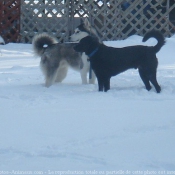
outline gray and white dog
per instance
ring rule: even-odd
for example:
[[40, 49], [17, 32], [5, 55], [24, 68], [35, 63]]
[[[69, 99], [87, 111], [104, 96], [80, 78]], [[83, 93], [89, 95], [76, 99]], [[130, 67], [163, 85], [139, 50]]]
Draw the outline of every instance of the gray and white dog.
[[[88, 83], [87, 76], [90, 68], [90, 64], [87, 60], [87, 56], [83, 53], [82, 54], [75, 52], [73, 48], [75, 45], [75, 43], [58, 43], [57, 39], [54, 37], [46, 33], [42, 33], [35, 36], [34, 37], [32, 42], [33, 48], [34, 50], [36, 55], [41, 57], [40, 66], [45, 78], [45, 87], [49, 87], [56, 82], [62, 82], [65, 77], [66, 77], [68, 70], [69, 66], [70, 67], [80, 72], [83, 85]], [[97, 32], [96, 31], [94, 27], [92, 27], [87, 18], [75, 29], [75, 30], [74, 34], [70, 36], [70, 40], [74, 42], [77, 42], [83, 38], [89, 35], [94, 36], [98, 38]], [[95, 83], [95, 75], [92, 71], [92, 76], [89, 80], [90, 85]]]

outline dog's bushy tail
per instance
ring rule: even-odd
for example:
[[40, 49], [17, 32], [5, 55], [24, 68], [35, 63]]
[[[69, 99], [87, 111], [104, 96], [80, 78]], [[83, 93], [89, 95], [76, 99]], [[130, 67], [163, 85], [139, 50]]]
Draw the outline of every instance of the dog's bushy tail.
[[32, 41], [33, 48], [35, 52], [36, 55], [41, 56], [45, 48], [50, 45], [58, 43], [57, 39], [53, 37], [46, 33], [43, 33], [35, 35]]
[[144, 42], [153, 37], [153, 38], [157, 39], [158, 43], [153, 47], [155, 53], [159, 52], [159, 51], [161, 48], [165, 43], [165, 39], [161, 32], [156, 30], [151, 30], [153, 31], [150, 31], [144, 36], [142, 41]]

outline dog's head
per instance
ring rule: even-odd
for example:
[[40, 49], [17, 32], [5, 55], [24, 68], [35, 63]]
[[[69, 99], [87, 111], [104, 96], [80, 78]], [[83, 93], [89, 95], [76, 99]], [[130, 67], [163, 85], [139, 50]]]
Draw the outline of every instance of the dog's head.
[[95, 49], [98, 47], [99, 47], [100, 43], [99, 43], [97, 38], [95, 37], [89, 36], [87, 36], [82, 39], [80, 41], [74, 48], [75, 51], [78, 52], [84, 52], [88, 55], [90, 53]]
[[84, 21], [82, 20], [80, 25], [76, 28], [74, 32], [70, 37], [70, 41], [77, 42], [75, 41], [79, 41], [83, 38], [89, 35], [95, 36], [98, 37], [97, 31], [95, 29], [90, 23], [86, 17]]

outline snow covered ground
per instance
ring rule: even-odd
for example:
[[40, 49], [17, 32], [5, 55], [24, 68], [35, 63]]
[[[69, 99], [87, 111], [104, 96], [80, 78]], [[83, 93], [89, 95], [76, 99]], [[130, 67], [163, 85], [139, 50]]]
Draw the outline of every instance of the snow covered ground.
[[[70, 69], [67, 78], [60, 84], [56, 84], [48, 88], [44, 87], [44, 79], [39, 67], [39, 58], [34, 57], [31, 44], [14, 44], [0, 45], [0, 174], [93, 174], [103, 174], [107, 175], [112, 174], [175, 174], [175, 76], [175, 36], [167, 39], [167, 43], [157, 55], [159, 59], [159, 65], [157, 75], [158, 81], [162, 88], [162, 92], [158, 95], [153, 88], [149, 93], [145, 88], [138, 74], [137, 69], [129, 70], [111, 79], [111, 90], [106, 93], [98, 92], [97, 82], [95, 85], [82, 85], [81, 82], [80, 74]], [[116, 47], [121, 47], [129, 45], [143, 44], [141, 36], [131, 36], [127, 40], [106, 42], [105, 44]], [[145, 45], [156, 45], [156, 40], [151, 38]]]

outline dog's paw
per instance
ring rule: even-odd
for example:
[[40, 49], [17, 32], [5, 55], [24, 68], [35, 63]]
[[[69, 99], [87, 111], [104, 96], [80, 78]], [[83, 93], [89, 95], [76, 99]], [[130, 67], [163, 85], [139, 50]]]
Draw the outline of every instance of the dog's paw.
[[157, 93], [160, 93], [161, 91], [161, 87], [159, 86], [160, 87], [156, 88]]
[[153, 88], [150, 86], [145, 88], [148, 90], [149, 91]]

